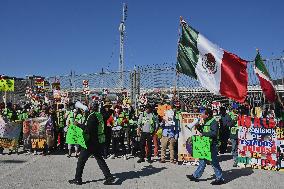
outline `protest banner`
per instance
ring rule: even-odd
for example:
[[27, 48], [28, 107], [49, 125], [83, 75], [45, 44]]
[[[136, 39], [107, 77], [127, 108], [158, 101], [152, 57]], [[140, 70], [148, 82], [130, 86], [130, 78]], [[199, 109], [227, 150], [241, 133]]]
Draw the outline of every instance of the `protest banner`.
[[6, 148], [13, 149], [17, 147], [20, 134], [22, 127], [21, 122], [8, 122], [6, 123], [0, 116], [0, 147]]
[[3, 91], [14, 91], [14, 79], [2, 79], [4, 78], [0, 79], [0, 89], [1, 93]]
[[270, 118], [271, 119], [246, 116], [238, 116], [238, 124], [239, 128], [238, 135], [238, 165], [242, 167], [250, 167], [258, 169], [273, 170], [279, 170], [284, 169], [284, 136], [283, 138], [284, 129], [283, 127], [279, 127], [279, 123], [276, 119]]
[[66, 143], [69, 144], [78, 144], [82, 147], [86, 149], [87, 148], [85, 142], [84, 134], [82, 129], [79, 127], [74, 125], [70, 125], [68, 128], [68, 129], [66, 137]]
[[198, 132], [195, 127], [191, 129], [191, 130], [187, 128], [187, 125], [193, 122], [194, 118], [200, 117], [201, 115], [202, 114], [192, 113], [182, 112], [180, 115], [180, 128], [178, 142], [178, 161], [193, 161], [195, 160], [192, 155], [192, 139], [191, 137], [198, 134]]
[[47, 132], [46, 126], [48, 119], [47, 117], [37, 117], [39, 118], [35, 118], [27, 119], [27, 120], [23, 122], [23, 139], [25, 148], [29, 148], [40, 149], [44, 148], [46, 143], [47, 143], [46, 138], [46, 130]]
[[211, 154], [211, 147], [212, 139], [208, 138], [210, 137], [200, 136], [192, 136], [193, 152], [193, 157], [196, 158], [201, 159], [205, 159], [211, 161], [212, 161]]
[[158, 105], [158, 107], [157, 112], [159, 116], [163, 117], [165, 115], [165, 111], [172, 109], [172, 107], [170, 105], [166, 104], [162, 105]]

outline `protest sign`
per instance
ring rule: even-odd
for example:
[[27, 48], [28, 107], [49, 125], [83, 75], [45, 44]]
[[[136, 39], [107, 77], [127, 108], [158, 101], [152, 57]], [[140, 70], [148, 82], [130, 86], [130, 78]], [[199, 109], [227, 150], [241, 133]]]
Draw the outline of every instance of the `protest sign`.
[[239, 125], [238, 138], [239, 142], [238, 147], [238, 165], [242, 167], [250, 167], [258, 169], [273, 170], [279, 170], [284, 169], [284, 136], [283, 138], [284, 128], [279, 126], [279, 121], [272, 118], [268, 119], [266, 118], [262, 118], [246, 116], [238, 116], [238, 127]]
[[84, 148], [86, 149], [87, 148], [85, 142], [84, 134], [82, 129], [79, 127], [74, 125], [70, 125], [68, 128], [67, 134], [66, 137], [66, 143], [69, 144], [78, 144]]
[[180, 121], [180, 128], [178, 142], [178, 161], [194, 161], [194, 159], [192, 155], [192, 139], [191, 137], [198, 134], [198, 132], [194, 126], [192, 129], [188, 129], [187, 126], [189, 124], [192, 122], [193, 122], [194, 118], [197, 118], [201, 116], [201, 114], [197, 114], [192, 113], [182, 112], [179, 119]]
[[157, 112], [159, 116], [163, 117], [165, 115], [165, 111], [172, 109], [173, 108], [169, 105], [165, 104], [163, 105], [158, 105], [158, 107]]
[[14, 79], [0, 79], [0, 91], [14, 91]]
[[0, 116], [0, 147], [12, 149], [16, 148], [18, 143], [19, 138], [21, 130], [22, 129], [21, 122], [15, 122], [17, 123], [12, 122], [8, 122], [6, 123]]
[[205, 159], [211, 161], [212, 161], [211, 154], [211, 147], [212, 139], [208, 138], [210, 137], [200, 136], [192, 136], [193, 146], [193, 157], [196, 158], [201, 159]]
[[48, 118], [46, 117], [37, 117], [39, 118], [35, 118], [27, 119], [27, 120], [23, 122], [23, 136], [24, 146], [27, 148], [32, 148], [41, 149], [45, 147], [44, 145], [46, 144], [46, 124], [48, 120]]

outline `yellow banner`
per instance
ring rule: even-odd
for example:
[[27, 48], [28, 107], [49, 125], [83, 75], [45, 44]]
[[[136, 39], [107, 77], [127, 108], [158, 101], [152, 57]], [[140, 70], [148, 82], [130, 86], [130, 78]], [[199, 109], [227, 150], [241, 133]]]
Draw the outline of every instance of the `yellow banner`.
[[0, 91], [14, 91], [14, 79], [0, 79]]

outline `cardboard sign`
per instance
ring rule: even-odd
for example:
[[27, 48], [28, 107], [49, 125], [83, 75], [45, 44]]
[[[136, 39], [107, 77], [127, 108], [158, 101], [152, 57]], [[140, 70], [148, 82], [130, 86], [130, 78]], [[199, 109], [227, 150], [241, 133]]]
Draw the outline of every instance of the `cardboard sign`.
[[11, 148], [9, 149], [16, 148], [16, 147], [18, 143], [19, 138], [22, 127], [21, 123], [17, 122], [17, 123], [12, 122], [8, 122], [6, 123], [0, 116], [0, 147], [7, 148]]
[[48, 118], [46, 117], [37, 117], [39, 118], [35, 118], [27, 119], [27, 120], [23, 122], [23, 136], [24, 146], [27, 148], [44, 148], [44, 144], [46, 143], [46, 137], [50, 135], [51, 135], [50, 129], [51, 130], [52, 130], [50, 125], [47, 124], [48, 120]]
[[190, 131], [187, 127], [187, 125], [194, 121], [194, 119], [201, 116], [201, 114], [196, 114], [184, 112], [182, 112], [179, 119], [180, 121], [180, 128], [178, 142], [178, 161], [194, 161], [195, 159], [193, 158], [192, 151], [192, 136], [196, 135], [199, 133], [194, 126], [193, 130], [192, 128]]
[[78, 144], [82, 147], [86, 149], [87, 148], [85, 142], [83, 131], [80, 127], [74, 125], [70, 125], [68, 128], [68, 129], [66, 137], [66, 143], [69, 144]]
[[173, 108], [169, 105], [165, 104], [166, 105], [158, 105], [158, 107], [157, 112], [159, 116], [164, 117], [165, 113], [165, 111], [172, 109]]
[[201, 159], [205, 159], [211, 161], [212, 161], [211, 154], [211, 149], [212, 139], [208, 138], [210, 137], [200, 136], [192, 136], [193, 146], [193, 157], [196, 158]]
[[238, 138], [239, 142], [238, 147], [238, 165], [242, 167], [250, 167], [258, 169], [273, 170], [279, 170], [284, 169], [284, 139], [283, 135], [284, 131], [284, 128], [279, 127], [279, 121], [273, 119], [260, 118], [256, 117], [244, 116], [238, 116], [238, 127], [239, 125]]

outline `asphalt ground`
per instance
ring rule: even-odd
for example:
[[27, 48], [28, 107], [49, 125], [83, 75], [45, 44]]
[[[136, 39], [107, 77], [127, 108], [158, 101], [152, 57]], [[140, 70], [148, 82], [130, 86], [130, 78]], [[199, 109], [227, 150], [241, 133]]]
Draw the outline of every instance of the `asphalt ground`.
[[227, 183], [220, 186], [213, 186], [209, 183], [214, 180], [214, 172], [211, 166], [207, 165], [204, 173], [199, 182], [192, 182], [185, 176], [193, 173], [197, 167], [190, 165], [184, 165], [172, 164], [169, 162], [162, 164], [156, 160], [151, 164], [145, 162], [138, 164], [137, 162], [138, 158], [130, 157], [127, 161], [122, 158], [111, 159], [106, 161], [111, 171], [117, 179], [114, 185], [108, 186], [103, 185], [104, 177], [94, 158], [90, 158], [86, 164], [83, 175], [83, 185], [79, 186], [75, 185], [70, 185], [67, 181], [74, 178], [77, 160], [75, 157], [67, 158], [65, 154], [56, 154], [44, 156], [38, 155], [15, 154], [9, 155], [0, 155], [0, 188], [7, 189], [22, 188], [28, 189], [35, 188], [39, 189], [54, 188], [62, 189], [83, 188], [128, 188], [132, 189], [139, 188], [159, 188], [163, 189], [170, 188], [178, 189], [187, 188], [242, 188], [284, 188], [284, 172], [280, 172], [264, 170], [259, 170], [248, 168], [236, 168], [232, 167], [233, 162], [230, 154], [226, 154], [219, 156], [221, 166], [223, 170], [223, 175]]

